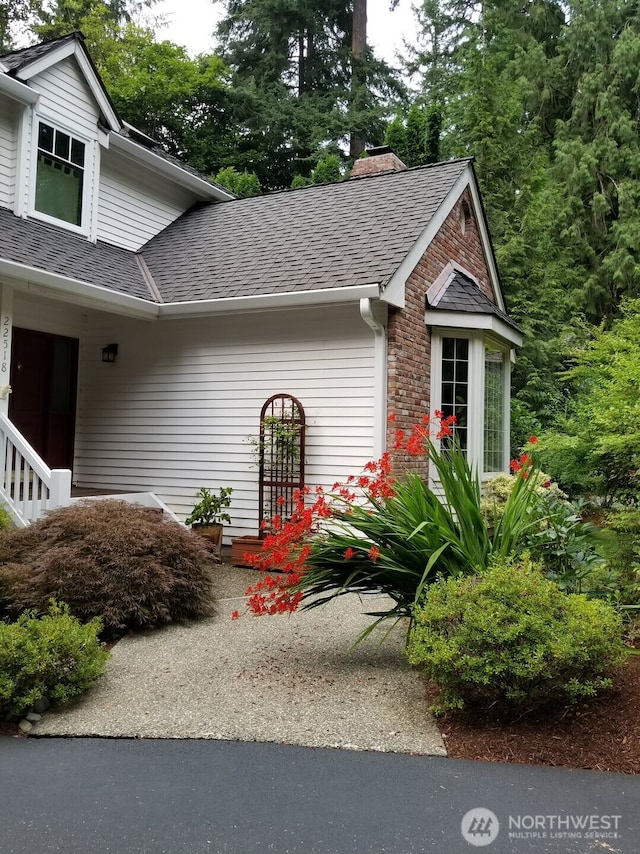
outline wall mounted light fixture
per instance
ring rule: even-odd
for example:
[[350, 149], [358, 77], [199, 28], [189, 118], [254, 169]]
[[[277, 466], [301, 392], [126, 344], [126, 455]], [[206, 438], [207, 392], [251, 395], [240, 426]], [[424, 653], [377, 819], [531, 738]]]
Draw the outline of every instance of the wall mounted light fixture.
[[102, 348], [102, 362], [112, 363], [115, 362], [118, 351], [118, 343], [112, 343]]

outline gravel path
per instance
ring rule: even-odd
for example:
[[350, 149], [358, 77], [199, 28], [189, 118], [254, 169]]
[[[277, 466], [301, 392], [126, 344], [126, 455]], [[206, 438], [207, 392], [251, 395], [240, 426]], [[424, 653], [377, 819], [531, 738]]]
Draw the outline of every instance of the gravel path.
[[[208, 620], [124, 638], [114, 648], [104, 678], [79, 701], [55, 712], [48, 712], [34, 728], [32, 735], [185, 738], [202, 738], [275, 742], [314, 746], [445, 755], [443, 741], [427, 709], [421, 679], [402, 661], [403, 630], [399, 625], [382, 646], [380, 631], [354, 649], [351, 644], [371, 619], [363, 615], [360, 598], [350, 595], [317, 609], [288, 616], [230, 619], [231, 612], [242, 605], [241, 593], [256, 574], [223, 565], [218, 574], [219, 614]], [[366, 607], [377, 607], [367, 599]]]

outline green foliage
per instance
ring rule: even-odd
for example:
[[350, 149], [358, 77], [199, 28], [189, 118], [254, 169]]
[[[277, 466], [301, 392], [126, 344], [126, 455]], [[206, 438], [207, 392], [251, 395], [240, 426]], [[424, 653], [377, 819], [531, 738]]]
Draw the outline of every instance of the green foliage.
[[230, 487], [221, 487], [217, 495], [207, 488], [203, 486], [198, 492], [196, 497], [200, 499], [193, 507], [191, 513], [185, 521], [187, 525], [198, 524], [209, 524], [226, 522], [230, 523], [231, 520], [229, 514], [225, 512], [224, 508], [228, 508], [231, 503], [231, 495], [234, 490]]
[[[593, 582], [604, 563], [598, 551], [599, 531], [595, 526], [582, 520], [582, 506], [570, 502], [560, 488], [543, 471], [535, 470], [530, 475], [530, 482], [535, 498], [529, 509], [530, 521], [514, 552], [520, 553], [528, 551], [536, 555], [546, 576], [567, 592], [597, 592], [597, 587]], [[513, 475], [501, 474], [490, 480], [484, 487], [481, 507], [490, 524], [496, 524], [502, 516], [511, 492], [517, 484], [517, 478]]]
[[261, 191], [260, 181], [255, 173], [248, 173], [246, 170], [241, 173], [237, 172], [234, 167], [229, 166], [219, 171], [214, 178], [215, 182], [221, 185], [239, 197], [248, 197], [260, 195]]
[[3, 531], [0, 537], [0, 591], [6, 611], [15, 615], [30, 607], [44, 612], [51, 597], [67, 603], [72, 614], [83, 620], [100, 617], [106, 629], [145, 627], [206, 616], [213, 611], [211, 556], [201, 538], [154, 510], [120, 501], [101, 500], [81, 503], [53, 511], [27, 528]]
[[[536, 497], [530, 481], [520, 474], [505, 503], [503, 512], [491, 531], [481, 507], [481, 491], [478, 476], [470, 467], [465, 455], [456, 442], [440, 453], [427, 439], [431, 464], [435, 467], [441, 490], [436, 494], [418, 474], [410, 474], [393, 484], [393, 494], [383, 499], [371, 498], [364, 503], [348, 502], [342, 510], [334, 510], [330, 523], [323, 535], [313, 540], [299, 589], [304, 591], [305, 607], [315, 607], [330, 599], [351, 592], [366, 594], [387, 593], [395, 604], [382, 617], [411, 616], [414, 604], [439, 575], [446, 577], [472, 573], [488, 566], [492, 555], [508, 556], [517, 548], [531, 526]], [[377, 552], [374, 560], [371, 555], [372, 546]]]
[[411, 167], [437, 162], [440, 154], [440, 135], [442, 120], [442, 109], [439, 103], [433, 103], [426, 107], [421, 107], [415, 102], [409, 110], [405, 119], [399, 115], [388, 125], [384, 141], [393, 150], [406, 166]]
[[603, 541], [602, 551], [607, 561], [612, 578], [614, 594], [617, 601], [626, 605], [640, 605], [640, 509], [628, 507], [607, 513], [602, 537]]
[[311, 173], [311, 182], [314, 184], [322, 184], [340, 181], [343, 179], [342, 164], [341, 158], [337, 154], [325, 152], [319, 160], [316, 166]]
[[0, 530], [14, 527], [14, 523], [12, 518], [6, 507], [0, 505]]
[[586, 348], [575, 353], [575, 365], [569, 373], [575, 392], [570, 416], [560, 423], [561, 431], [549, 431], [541, 436], [542, 462], [567, 489], [596, 492], [608, 498], [639, 500], [640, 486], [637, 473], [640, 469], [640, 342], [640, 299], [623, 301], [620, 317], [608, 329], [603, 326], [595, 330]]
[[342, 0], [289, 2], [285, 0], [225, 0], [225, 14], [218, 28], [218, 37], [225, 62], [231, 67], [234, 97], [233, 114], [239, 131], [235, 143], [237, 166], [256, 171], [264, 189], [277, 189], [290, 186], [295, 175], [306, 177], [311, 173], [318, 151], [329, 143], [336, 147], [348, 136], [378, 143], [382, 135], [387, 102], [399, 96], [403, 90], [396, 74], [367, 50], [363, 57], [353, 58], [351, 45], [352, 5]]
[[310, 186], [312, 182], [310, 178], [305, 177], [297, 173], [294, 177], [291, 183], [291, 189], [299, 189], [308, 186]]
[[479, 576], [443, 578], [430, 587], [427, 598], [415, 608], [415, 621], [407, 648], [407, 657], [443, 690], [439, 709], [514, 707], [527, 710], [552, 701], [571, 701], [592, 696], [611, 685], [609, 676], [624, 659], [621, 620], [612, 607], [578, 594], [564, 594], [555, 583], [544, 578], [538, 567], [525, 556], [514, 562], [499, 560]]
[[68, 607], [52, 601], [45, 616], [37, 617], [35, 612], [25, 612], [13, 623], [0, 623], [0, 714], [19, 716], [31, 710], [37, 701], [46, 698], [53, 703], [63, 703], [84, 692], [102, 675], [109, 653], [98, 638], [102, 623], [97, 618], [83, 625], [69, 613]]
[[37, 18], [33, 27], [39, 38], [45, 40], [57, 38], [75, 31], [82, 31], [83, 24], [93, 16], [99, 16], [106, 28], [132, 22], [132, 16], [143, 8], [152, 6], [156, 0], [96, 0], [51, 0], [51, 2], [40, 2], [31, 4]]

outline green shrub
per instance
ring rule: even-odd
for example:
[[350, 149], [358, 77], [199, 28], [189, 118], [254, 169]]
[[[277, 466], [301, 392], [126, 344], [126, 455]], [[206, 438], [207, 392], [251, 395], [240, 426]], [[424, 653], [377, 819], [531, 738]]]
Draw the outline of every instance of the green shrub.
[[603, 551], [616, 584], [616, 594], [621, 603], [632, 605], [640, 605], [640, 509], [630, 507], [607, 513], [603, 535], [604, 544]]
[[[529, 507], [530, 523], [525, 529], [514, 551], [521, 553], [527, 551], [535, 554], [542, 564], [545, 575], [557, 583], [567, 592], [601, 591], [598, 586], [604, 563], [598, 552], [599, 531], [595, 526], [582, 520], [582, 502], [569, 502], [565, 493], [543, 471], [533, 469], [530, 479], [535, 501]], [[484, 484], [481, 509], [490, 526], [497, 525], [504, 514], [512, 491], [518, 483], [515, 475], [499, 474]]]
[[0, 529], [12, 528], [14, 527], [14, 523], [12, 518], [5, 506], [0, 506]]
[[53, 703], [63, 703], [87, 690], [102, 675], [109, 653], [97, 638], [102, 625], [97, 618], [84, 625], [70, 615], [67, 607], [51, 602], [48, 615], [39, 618], [32, 612], [24, 612], [15, 623], [0, 623], [0, 713], [19, 716], [29, 711], [37, 701], [46, 698]]
[[624, 658], [621, 621], [614, 609], [606, 603], [588, 599], [583, 595], [563, 593], [557, 585], [543, 576], [539, 568], [525, 556], [514, 562], [500, 560], [481, 575], [441, 579], [429, 589], [427, 600], [415, 609], [415, 620], [407, 648], [409, 661], [423, 670], [442, 690], [439, 709], [505, 707], [532, 708], [550, 701], [572, 701], [593, 695], [610, 685], [609, 674]]
[[144, 507], [111, 500], [80, 503], [54, 511], [27, 528], [3, 532], [0, 536], [0, 595], [5, 596], [4, 608], [12, 615], [31, 608], [44, 612], [51, 597], [67, 603], [72, 614], [84, 620], [99, 616], [106, 628], [119, 630], [129, 627], [144, 627], [209, 615], [212, 611], [212, 556], [203, 540], [182, 526]]

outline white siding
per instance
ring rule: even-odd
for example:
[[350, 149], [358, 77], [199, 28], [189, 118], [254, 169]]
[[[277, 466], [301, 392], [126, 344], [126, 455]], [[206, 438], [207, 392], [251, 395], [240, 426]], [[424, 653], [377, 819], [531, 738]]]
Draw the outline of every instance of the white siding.
[[75, 129], [78, 134], [94, 139], [97, 135], [97, 123], [99, 116], [99, 109], [74, 57], [69, 57], [54, 65], [29, 80], [29, 85], [41, 94], [38, 110], [39, 114], [64, 128]]
[[[355, 306], [332, 308], [153, 323], [91, 320], [92, 334], [83, 340], [74, 479], [79, 485], [156, 492], [176, 513], [186, 515], [200, 486], [233, 486], [231, 534], [257, 532], [257, 472], [247, 438], [258, 433], [260, 407], [272, 393], [291, 393], [300, 399], [307, 416], [306, 448], [307, 484], [331, 486], [336, 479], [358, 471], [373, 454], [374, 337], [361, 319]], [[120, 348], [115, 365], [100, 362], [102, 346], [116, 341]]]
[[128, 249], [135, 251], [178, 217], [194, 203], [195, 197], [187, 191], [172, 184], [140, 166], [128, 165], [127, 161], [118, 162], [116, 152], [106, 150], [102, 157], [98, 210], [98, 239]]
[[69, 305], [63, 302], [53, 301], [15, 290], [14, 302], [13, 325], [19, 327], [36, 331], [82, 339], [87, 320], [81, 309]]
[[[83, 214], [83, 231], [90, 235], [96, 213], [94, 209], [95, 189], [99, 161], [97, 137], [98, 129], [99, 109], [74, 57], [69, 57], [30, 79], [30, 85], [42, 95], [37, 110], [37, 118], [45, 121], [64, 131], [76, 136], [86, 142], [84, 173]], [[33, 145], [29, 144], [28, 161], [32, 169], [36, 168]], [[35, 175], [30, 182], [30, 206], [32, 206], [35, 192]]]
[[15, 196], [17, 150], [17, 135], [18, 109], [7, 99], [0, 95], [0, 206], [13, 208]]

